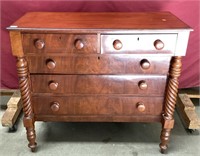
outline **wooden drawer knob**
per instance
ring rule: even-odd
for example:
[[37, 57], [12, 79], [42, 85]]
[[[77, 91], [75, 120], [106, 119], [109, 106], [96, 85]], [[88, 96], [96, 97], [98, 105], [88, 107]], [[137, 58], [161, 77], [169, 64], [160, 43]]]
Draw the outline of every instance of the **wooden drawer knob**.
[[137, 106], [138, 111], [140, 112], [144, 112], [145, 111], [145, 107], [144, 103], [140, 102], [138, 102], [136, 108]]
[[56, 90], [58, 87], [58, 83], [53, 81], [52, 80], [49, 84], [49, 88], [52, 90]]
[[84, 44], [82, 40], [81, 39], [77, 39], [74, 44], [77, 50], [78, 49], [79, 50], [83, 48], [84, 46]]
[[53, 102], [50, 107], [53, 112], [57, 112], [59, 110], [60, 106], [58, 102]]
[[50, 59], [49, 58], [46, 62], [46, 65], [48, 69], [54, 69], [56, 66], [56, 62], [54, 60]]
[[164, 43], [160, 40], [158, 39], [154, 41], [154, 47], [158, 50], [162, 50], [164, 47]]
[[39, 39], [37, 40], [36, 40], [34, 44], [37, 49], [43, 49], [45, 45], [45, 42], [43, 40]]
[[149, 69], [150, 67], [150, 62], [146, 59], [142, 59], [140, 62], [140, 66], [144, 69]]
[[114, 41], [113, 44], [114, 49], [119, 50], [123, 47], [123, 45], [121, 41], [117, 39], [117, 40]]
[[142, 80], [143, 81], [139, 81], [138, 85], [141, 90], [143, 90], [147, 89], [148, 85], [147, 85], [146, 81]]

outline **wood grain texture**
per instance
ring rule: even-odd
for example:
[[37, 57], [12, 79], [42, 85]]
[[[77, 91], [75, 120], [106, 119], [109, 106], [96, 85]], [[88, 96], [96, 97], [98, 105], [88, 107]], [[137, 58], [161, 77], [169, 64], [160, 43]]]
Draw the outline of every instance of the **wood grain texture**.
[[18, 57], [17, 60], [17, 70], [19, 79], [19, 83], [21, 95], [22, 103], [23, 103], [24, 121], [24, 126], [26, 127], [27, 133], [27, 138], [29, 142], [28, 147], [32, 149], [30, 150], [35, 150], [36, 146], [35, 138], [36, 138], [35, 130], [34, 125], [34, 114], [33, 109], [31, 103], [31, 98], [30, 79], [28, 69], [28, 65], [26, 59], [23, 57]]
[[[99, 119], [100, 118], [105, 115], [109, 116], [122, 115], [132, 115], [136, 116], [137, 115], [141, 117], [141, 118], [146, 115], [152, 115], [156, 116], [161, 115], [163, 108], [163, 97], [132, 97], [126, 96], [128, 97], [122, 97], [103, 95], [94, 95], [82, 95], [78, 96], [53, 96], [49, 97], [45, 96], [34, 96], [33, 99], [34, 111], [36, 115], [54, 115], [52, 116], [61, 115], [99, 115]], [[146, 108], [144, 112], [140, 112], [137, 107], [137, 104], [140, 102], [144, 103], [145, 107]], [[55, 112], [51, 109], [51, 106], [53, 102], [55, 102], [59, 103], [59, 110]]]
[[[54, 29], [52, 28], [63, 29], [189, 29], [189, 26], [184, 23], [176, 17], [169, 12], [133, 12], [135, 13], [127, 12], [109, 12], [111, 13], [103, 12], [95, 12], [91, 13], [83, 12], [78, 12], [74, 13], [70, 12], [30, 12], [27, 13], [12, 25], [22, 29], [27, 28], [31, 28], [35, 29], [40, 28]], [[17, 29], [13, 27], [9, 27], [9, 29]]]
[[[95, 34], [23, 34], [23, 38], [22, 42], [23, 42], [24, 53], [35, 53], [39, 55], [45, 53], [55, 53], [53, 54], [60, 53], [84, 53], [82, 54], [89, 53], [97, 53], [97, 35]], [[38, 48], [35, 46], [36, 41], [39, 41], [37, 40], [42, 40], [44, 43], [44, 47], [40, 49], [36, 49]], [[75, 44], [77, 40], [78, 40], [82, 41], [83, 45], [84, 46], [80, 49], [77, 49], [75, 45]]]
[[169, 139], [170, 135], [170, 132], [173, 127], [174, 123], [174, 118], [173, 116], [176, 102], [178, 90], [178, 79], [181, 73], [181, 69], [182, 65], [181, 58], [180, 56], [174, 56], [171, 61], [169, 74], [169, 78], [166, 91], [165, 101], [163, 117], [163, 125], [161, 134], [160, 139], [161, 137], [160, 149], [161, 147], [161, 152], [165, 152], [167, 150], [168, 146]]
[[[26, 57], [29, 63], [29, 67], [30, 73], [43, 73], [66, 74], [136, 74], [134, 73], [141, 74], [159, 74], [164, 75], [168, 73], [169, 69], [169, 64], [171, 57], [169, 56], [162, 56], [162, 57], [155, 55], [150, 56], [140, 55], [118, 55], [114, 54], [110, 55], [97, 55], [99, 54], [93, 55], [58, 55], [53, 54], [55, 55], [29, 55]], [[142, 69], [141, 64], [144, 59], [148, 60], [151, 66], [147, 69]], [[49, 59], [53, 60], [55, 63], [55, 68], [50, 70], [47, 66], [47, 60], [50, 60]]]
[[[109, 54], [118, 53], [132, 53], [147, 54], [145, 53], [154, 54], [169, 54], [173, 55], [174, 50], [175, 50], [177, 38], [177, 33], [156, 33], [150, 34], [150, 32], [146, 33], [143, 33], [115, 34], [114, 33], [104, 34], [101, 35], [101, 53], [111, 53]], [[119, 46], [120, 44], [120, 48], [115, 47], [115, 44]], [[119, 42], [118, 44], [116, 43]]]
[[104, 12], [99, 13], [95, 12], [91, 13], [81, 12], [74, 13], [66, 12], [31, 12], [26, 14], [17, 21], [9, 28], [13, 51], [13, 55], [18, 56], [17, 67], [22, 97], [24, 114], [24, 124], [26, 128], [30, 148], [33, 150], [36, 148], [34, 122], [37, 121], [101, 122], [162, 122], [161, 140], [160, 147], [162, 152], [166, 151], [171, 130], [174, 124], [173, 116], [176, 100], [178, 84], [178, 79], [181, 70], [181, 56], [174, 57], [176, 48], [178, 42], [180, 46], [180, 33], [187, 33], [182, 36], [185, 44], [187, 40], [190, 29], [191, 28], [169, 12], [144, 12], [126, 13], [112, 12], [108, 13]]
[[[140, 75], [136, 76], [130, 75], [31, 75], [32, 87], [33, 94], [34, 93], [41, 93], [74, 94], [121, 94], [138, 95], [142, 96], [149, 95], [160, 96], [164, 96], [166, 80], [166, 76], [144, 76]], [[139, 85], [141, 81], [145, 81], [147, 85], [147, 89], [140, 89]], [[51, 82], [56, 83], [57, 83], [57, 88], [55, 89], [50, 89], [50, 86], [49, 86]]]
[[102, 115], [101, 117], [98, 115], [78, 115], [74, 116], [68, 115], [36, 115], [35, 118], [36, 121], [44, 121], [63, 122], [161, 122], [161, 116], [149, 115], [143, 116], [143, 117], [136, 115], [137, 116], [131, 115], [127, 115], [129, 116], [123, 115], [118, 115], [112, 116], [108, 115]]
[[13, 56], [22, 57], [24, 56], [22, 42], [21, 36], [21, 32], [17, 31], [11, 31], [9, 32], [11, 45], [12, 51]]

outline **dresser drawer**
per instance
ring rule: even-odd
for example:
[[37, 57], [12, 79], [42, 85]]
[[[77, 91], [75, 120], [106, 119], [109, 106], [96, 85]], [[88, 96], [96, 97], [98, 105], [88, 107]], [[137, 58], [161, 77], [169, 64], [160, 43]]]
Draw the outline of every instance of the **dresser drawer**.
[[23, 42], [24, 53], [33, 53], [43, 55], [41, 54], [50, 53], [97, 53], [97, 35], [95, 34], [23, 34], [22, 38], [23, 38], [22, 42]]
[[173, 54], [175, 50], [176, 42], [177, 38], [177, 34], [136, 34], [130, 35], [132, 34], [126, 35], [121, 35], [107, 34], [105, 35], [101, 35], [101, 53], [150, 53], [148, 54], [155, 53], [169, 53]]
[[128, 75], [31, 75], [32, 89], [33, 93], [41, 93], [74, 94], [132, 94], [144, 96], [145, 95], [158, 95], [162, 96], [164, 95], [166, 80], [166, 76], [146, 76], [140, 75], [136, 76]]
[[163, 57], [153, 56], [128, 55], [119, 55], [115, 54], [111, 55], [89, 55], [59, 56], [32, 56], [28, 55], [27, 58], [29, 65], [29, 69], [30, 73], [46, 73], [69, 74], [136, 74], [134, 73], [141, 74], [167, 74], [169, 69], [169, 65], [171, 57], [167, 56]]
[[36, 116], [39, 115], [161, 115], [161, 114], [163, 107], [163, 98], [161, 97], [125, 97], [103, 96], [97, 95], [99, 96], [64, 96], [66, 97], [53, 96], [49, 97], [45, 96], [33, 96], [32, 101], [34, 109], [34, 113]]

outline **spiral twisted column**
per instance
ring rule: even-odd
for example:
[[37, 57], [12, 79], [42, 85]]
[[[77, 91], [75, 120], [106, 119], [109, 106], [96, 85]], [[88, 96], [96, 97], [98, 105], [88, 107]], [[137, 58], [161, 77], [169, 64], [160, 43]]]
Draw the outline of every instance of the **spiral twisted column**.
[[34, 124], [34, 119], [31, 102], [30, 84], [30, 82], [28, 68], [27, 62], [25, 58], [23, 57], [18, 57], [17, 60], [17, 69], [19, 80], [19, 85], [21, 93], [22, 103], [23, 103], [24, 121], [24, 126], [26, 127], [27, 133], [27, 138], [29, 142], [28, 147], [33, 151], [35, 150], [36, 146], [35, 137], [36, 139]]
[[181, 73], [181, 67], [182, 65], [180, 56], [176, 56], [172, 58], [170, 68], [169, 74], [168, 81], [165, 98], [164, 110], [163, 117], [162, 126], [161, 137], [160, 135], [161, 141], [160, 146], [162, 154], [163, 153], [167, 151], [168, 145], [171, 129], [173, 128], [174, 124], [174, 119], [173, 115], [174, 113], [177, 96], [178, 90], [178, 79]]

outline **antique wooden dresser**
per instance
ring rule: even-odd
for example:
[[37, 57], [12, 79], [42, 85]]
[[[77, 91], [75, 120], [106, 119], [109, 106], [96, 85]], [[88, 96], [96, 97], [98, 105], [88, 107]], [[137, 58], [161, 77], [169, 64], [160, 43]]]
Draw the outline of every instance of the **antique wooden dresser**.
[[189, 35], [191, 28], [169, 12], [127, 13], [120, 13], [116, 12], [110, 13], [84, 13], [56, 12], [31, 12], [27, 13], [8, 28], [10, 35], [11, 45], [13, 54], [17, 59], [17, 70], [19, 78], [19, 84], [23, 101], [24, 121], [24, 125], [27, 131], [28, 145], [33, 152], [36, 147], [36, 137], [34, 125], [34, 121], [52, 121], [75, 122], [159, 122], [162, 124], [160, 149], [162, 153], [166, 151], [171, 130], [174, 124], [174, 120], [173, 116], [176, 100], [178, 84], [178, 80], [181, 70], [181, 56], [185, 56]]

